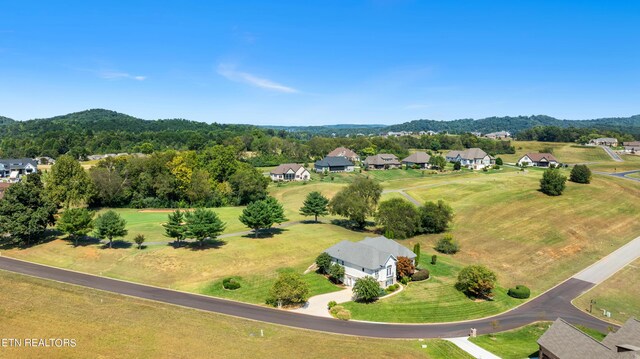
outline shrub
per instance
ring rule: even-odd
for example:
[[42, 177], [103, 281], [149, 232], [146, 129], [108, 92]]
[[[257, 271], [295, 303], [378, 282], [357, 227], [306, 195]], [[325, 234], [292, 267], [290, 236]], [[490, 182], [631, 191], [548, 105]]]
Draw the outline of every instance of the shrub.
[[575, 165], [571, 171], [570, 176], [570, 181], [577, 183], [587, 184], [590, 183], [592, 174], [591, 173], [590, 169], [585, 165]]
[[450, 234], [445, 234], [445, 236], [440, 239], [436, 244], [435, 249], [440, 252], [442, 253], [449, 254], [454, 254], [458, 252], [460, 248], [458, 243], [454, 241], [453, 236]]
[[328, 309], [330, 310], [337, 305], [337, 302], [332, 300], [333, 301], [328, 302]]
[[357, 279], [353, 287], [353, 291], [355, 296], [356, 301], [365, 302], [371, 302], [376, 300], [379, 296], [381, 291], [383, 291], [380, 286], [376, 279], [370, 276], [365, 277]]
[[309, 284], [303, 280], [300, 273], [286, 271], [288, 272], [281, 272], [269, 292], [269, 296], [266, 302], [273, 305], [281, 304], [284, 305], [298, 304], [306, 302], [309, 294]]
[[334, 263], [329, 269], [329, 273], [328, 273], [334, 281], [335, 282], [343, 282], [345, 273], [345, 267], [337, 263]]
[[400, 278], [407, 276], [409, 276], [415, 271], [415, 267], [412, 260], [407, 257], [402, 256], [398, 256], [396, 265], [397, 277]]
[[[400, 288], [400, 284], [396, 283], [393, 285], [395, 289], [396, 290]], [[404, 278], [406, 278], [405, 276]]]
[[323, 273], [328, 273], [329, 269], [330, 269], [331, 265], [332, 258], [331, 257], [328, 253], [324, 252], [323, 251], [316, 259], [316, 264], [319, 270]]
[[343, 306], [339, 305], [335, 305], [329, 310], [331, 315], [334, 316], [336, 316], [338, 312], [339, 312], [346, 309]]
[[348, 310], [344, 309], [336, 313], [335, 317], [338, 319], [346, 321], [351, 319], [351, 312]]
[[388, 293], [391, 293], [395, 291], [397, 288], [393, 285], [391, 285], [389, 286], [384, 290]]
[[498, 166], [502, 166], [503, 164], [503, 160], [499, 157], [497, 157], [495, 161], [495, 164]]
[[508, 293], [508, 295], [514, 298], [523, 299], [529, 298], [530, 296], [530, 289], [527, 287], [523, 285], [516, 285], [516, 287], [514, 288], [509, 288]]
[[565, 187], [566, 178], [559, 170], [550, 168], [545, 171], [541, 180], [540, 181], [540, 191], [550, 196], [557, 196], [561, 195]]
[[400, 282], [405, 285], [410, 281], [410, 277], [406, 276], [404, 276], [400, 278]]
[[228, 290], [235, 290], [241, 287], [240, 283], [235, 279], [231, 277], [230, 277], [223, 279], [222, 283], [224, 288]]
[[431, 259], [431, 263], [432, 265], [436, 265], [437, 261], [437, 255], [433, 254], [435, 255], [432, 255]]
[[430, 276], [430, 274], [428, 270], [426, 269], [422, 269], [416, 272], [411, 276], [411, 280], [414, 281], [420, 281], [428, 279]]
[[489, 269], [481, 265], [471, 265], [464, 268], [460, 271], [456, 285], [456, 288], [469, 296], [479, 298], [490, 298], [496, 282], [496, 275]]
[[458, 161], [457, 160], [454, 164], [453, 169], [457, 171], [461, 169], [461, 163]]
[[498, 170], [502, 167], [500, 165], [494, 165], [494, 169]]

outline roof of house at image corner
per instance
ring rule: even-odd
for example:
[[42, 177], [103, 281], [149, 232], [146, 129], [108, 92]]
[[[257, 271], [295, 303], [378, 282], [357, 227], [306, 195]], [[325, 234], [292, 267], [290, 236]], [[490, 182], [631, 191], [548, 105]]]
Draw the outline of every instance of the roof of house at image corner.
[[396, 258], [402, 256], [412, 259], [416, 257], [414, 253], [405, 247], [383, 236], [379, 237], [367, 237], [363, 240], [358, 242], [352, 242], [344, 240], [329, 248], [325, 251], [334, 258], [365, 268], [373, 270], [383, 268], [390, 256]]
[[454, 158], [458, 156], [459, 154], [461, 159], [471, 160], [476, 159], [481, 159], [488, 155], [487, 154], [486, 152], [479, 148], [470, 148], [463, 151], [459, 151], [453, 150], [454, 151], [449, 151], [446, 155], [447, 158]]
[[[559, 357], [564, 359], [593, 358], [610, 359], [621, 358], [640, 358], [640, 321], [632, 318], [627, 321], [617, 332], [608, 334], [601, 342], [593, 338], [559, 317], [548, 330], [538, 339], [538, 343], [544, 348]], [[624, 351], [618, 352], [618, 348], [623, 348]]]
[[286, 164], [282, 164], [278, 166], [269, 173], [271, 174], [278, 175], [282, 175], [286, 173], [291, 169], [295, 174], [300, 168], [304, 167], [302, 165], [293, 163], [290, 163]]
[[418, 151], [410, 155], [402, 160], [402, 162], [419, 163], [428, 163], [431, 157], [430, 155], [425, 152]]
[[535, 162], [539, 162], [545, 159], [549, 162], [553, 161], [558, 162], [556, 158], [550, 153], [527, 153], [526, 156], [530, 159]]
[[322, 159], [315, 162], [315, 166], [322, 167], [328, 167], [349, 166], [353, 166], [354, 164], [346, 158], [341, 156], [327, 156]]
[[0, 165], [13, 169], [16, 168], [24, 168], [27, 164], [31, 164], [32, 166], [37, 167], [37, 161], [29, 158], [22, 158], [18, 159], [0, 159]]

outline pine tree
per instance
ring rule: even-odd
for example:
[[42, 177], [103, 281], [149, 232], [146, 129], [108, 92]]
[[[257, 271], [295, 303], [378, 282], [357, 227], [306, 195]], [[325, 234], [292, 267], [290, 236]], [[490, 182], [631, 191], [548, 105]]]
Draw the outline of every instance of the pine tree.
[[300, 210], [300, 214], [306, 216], [315, 216], [315, 222], [318, 222], [318, 216], [328, 215], [328, 207], [329, 200], [319, 192], [315, 191], [308, 194]]
[[209, 238], [214, 239], [224, 231], [226, 224], [222, 222], [214, 211], [206, 209], [199, 208], [192, 212], [187, 212], [185, 218], [186, 222], [185, 227], [185, 234], [197, 240], [200, 246], [202, 246], [205, 239]]
[[184, 213], [177, 209], [172, 213], [168, 214], [168, 221], [162, 225], [165, 229], [165, 236], [176, 239], [178, 246], [180, 246], [181, 242], [184, 238], [186, 229], [184, 225]]
[[74, 239], [75, 246], [77, 246], [79, 237], [83, 236], [89, 233], [93, 227], [93, 213], [85, 208], [71, 208], [64, 211], [57, 222], [57, 229], [67, 234]]
[[98, 238], [103, 239], [109, 239], [109, 248], [112, 248], [112, 241], [114, 237], [124, 237], [128, 232], [125, 227], [126, 227], [126, 222], [117, 212], [110, 210], [103, 214], [98, 216], [95, 221], [95, 233]]
[[240, 221], [248, 227], [254, 230], [255, 236], [257, 238], [259, 234], [259, 230], [264, 228], [265, 229], [269, 228], [275, 223], [281, 223], [287, 220], [284, 214], [284, 210], [281, 204], [273, 197], [269, 197], [266, 199], [253, 202], [245, 208], [239, 218]]

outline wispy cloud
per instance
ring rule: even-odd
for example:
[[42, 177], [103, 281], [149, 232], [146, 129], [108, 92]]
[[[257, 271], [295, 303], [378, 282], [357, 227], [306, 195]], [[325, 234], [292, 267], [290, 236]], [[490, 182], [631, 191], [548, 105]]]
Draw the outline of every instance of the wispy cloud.
[[110, 80], [123, 79], [129, 79], [139, 81], [143, 81], [148, 77], [139, 75], [133, 75], [125, 72], [110, 70], [103, 70], [98, 72], [98, 74], [101, 78]]
[[237, 70], [235, 65], [225, 64], [219, 64], [217, 68], [217, 73], [222, 76], [232, 81], [245, 83], [255, 87], [258, 87], [267, 90], [288, 93], [297, 93], [299, 92], [296, 88], [289, 87], [268, 79], [259, 77], [249, 73], [240, 71]]

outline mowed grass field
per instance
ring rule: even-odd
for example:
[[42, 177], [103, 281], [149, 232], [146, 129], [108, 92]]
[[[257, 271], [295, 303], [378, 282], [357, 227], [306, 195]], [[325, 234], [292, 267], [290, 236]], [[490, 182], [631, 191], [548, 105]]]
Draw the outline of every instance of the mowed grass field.
[[593, 308], [593, 315], [603, 319], [602, 313], [603, 309], [611, 312], [611, 318], [606, 319], [622, 325], [627, 319], [634, 317], [640, 320], [640, 258], [608, 279], [574, 301], [574, 303], [579, 309], [588, 311], [591, 299], [597, 301]]
[[[585, 185], [567, 182], [567, 187], [562, 196], [550, 197], [538, 191], [542, 171], [530, 170], [526, 172], [515, 172], [469, 179], [448, 183], [436, 183], [431, 186], [424, 186], [405, 191], [420, 201], [432, 201], [442, 199], [449, 203], [456, 212], [451, 232], [461, 244], [461, 251], [454, 257], [461, 263], [481, 263], [496, 271], [501, 284], [505, 287], [521, 284], [529, 286], [534, 293], [540, 293], [572, 275], [611, 252], [640, 234], [640, 222], [637, 217], [640, 212], [640, 186], [633, 181], [602, 176], [594, 176], [591, 184]], [[419, 236], [406, 240], [409, 247], [420, 241], [423, 249], [432, 248], [440, 235]]]
[[[278, 271], [287, 268], [302, 273], [314, 262], [317, 255], [332, 245], [342, 240], [361, 240], [367, 234], [352, 231], [329, 224], [300, 224], [285, 229], [272, 237], [243, 236], [227, 238], [220, 244], [203, 249], [182, 247], [178, 249], [168, 245], [158, 245], [139, 250], [135, 248], [106, 249], [100, 244], [90, 244], [74, 247], [70, 241], [59, 239], [26, 249], [3, 250], [2, 255], [64, 268], [121, 279], [175, 289], [211, 294], [263, 305], [270, 289], [277, 277]], [[310, 284], [312, 295], [334, 291], [339, 289], [323, 277], [314, 273], [309, 273], [302, 277]], [[226, 277], [238, 277], [242, 287], [234, 291], [222, 290], [221, 281]]]
[[532, 152], [542, 152], [546, 148], [551, 148], [555, 157], [562, 163], [608, 162], [614, 162], [611, 158], [602, 148], [593, 146], [583, 146], [573, 143], [542, 142], [532, 141], [512, 141], [511, 143], [516, 149], [516, 154], [501, 154], [496, 156], [501, 158], [506, 162], [514, 163], [527, 153]]
[[[290, 328], [188, 309], [45, 280], [0, 271], [0, 287], [12, 289], [0, 291], [1, 314], [0, 331], [4, 338], [61, 338], [76, 339], [76, 348], [2, 348], [2, 357], [39, 358], [239, 358], [402, 358], [463, 359], [472, 358], [451, 343], [443, 340], [387, 340], [335, 335]], [[421, 344], [427, 344], [427, 349], [422, 349]]]
[[352, 302], [342, 304], [352, 312], [352, 319], [382, 322], [400, 322], [407, 323], [459, 321], [490, 316], [504, 311], [524, 301], [509, 297], [503, 287], [496, 288], [494, 298], [490, 301], [474, 301], [455, 289], [454, 285], [461, 265], [451, 257], [439, 254], [435, 265], [430, 264], [432, 251], [426, 247], [421, 256], [420, 267], [428, 269], [431, 276], [428, 280], [417, 282], [410, 282], [403, 291], [395, 295], [368, 304]]
[[623, 159], [623, 162], [602, 162], [589, 165], [590, 168], [595, 171], [610, 172], [621, 172], [633, 170], [640, 170], [640, 155], [620, 155], [621, 159]]

